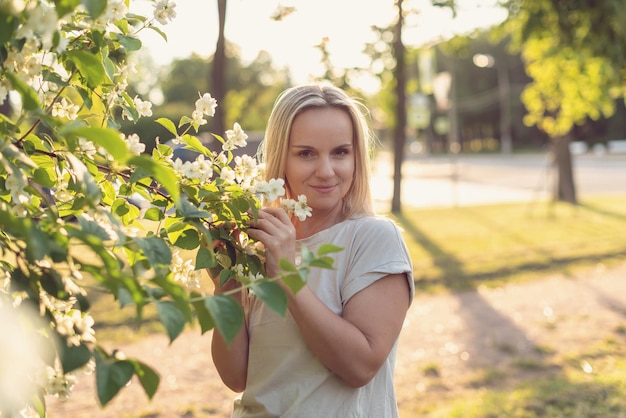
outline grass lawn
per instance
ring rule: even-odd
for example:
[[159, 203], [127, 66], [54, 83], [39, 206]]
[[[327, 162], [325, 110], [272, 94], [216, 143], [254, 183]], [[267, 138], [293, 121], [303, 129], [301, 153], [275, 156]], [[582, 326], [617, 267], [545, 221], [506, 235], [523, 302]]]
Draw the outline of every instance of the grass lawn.
[[599, 262], [609, 263], [626, 260], [626, 195], [587, 198], [578, 206], [562, 203], [507, 204], [437, 209], [408, 209], [395, 218], [405, 231], [405, 238], [412, 257], [417, 288], [422, 291], [465, 290], [474, 288], [478, 285], [498, 285], [511, 280], [531, 279], [545, 273], [592, 265]]

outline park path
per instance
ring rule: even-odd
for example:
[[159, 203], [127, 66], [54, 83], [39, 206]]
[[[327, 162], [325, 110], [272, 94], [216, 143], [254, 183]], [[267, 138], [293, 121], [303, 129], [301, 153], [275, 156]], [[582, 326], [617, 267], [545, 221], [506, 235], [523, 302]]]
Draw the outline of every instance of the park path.
[[[431, 295], [417, 294], [400, 337], [396, 371], [396, 384], [400, 409], [402, 404], [420, 397], [424, 391], [433, 390], [423, 371], [430, 365], [437, 364], [444, 389], [451, 391], [473, 372], [485, 367], [499, 367], [518, 359], [538, 355], [535, 346], [549, 348], [555, 352], [575, 352], [615, 334], [617, 327], [626, 327], [626, 259], [623, 264], [606, 269], [603, 264], [572, 275], [554, 274], [529, 282], [509, 284], [498, 288], [483, 288], [463, 293]], [[156, 335], [121, 348], [129, 356], [136, 356], [158, 370], [163, 380], [154, 401], [148, 402], [139, 385], [134, 381], [115, 398], [106, 409], [100, 409], [95, 400], [93, 375], [81, 378], [69, 403], [52, 399], [48, 401], [49, 417], [96, 418], [121, 418], [127, 416], [149, 418], [170, 418], [228, 417], [234, 394], [222, 385], [210, 359], [210, 332], [203, 336], [197, 331], [191, 330], [186, 332], [170, 346], [165, 335]]]

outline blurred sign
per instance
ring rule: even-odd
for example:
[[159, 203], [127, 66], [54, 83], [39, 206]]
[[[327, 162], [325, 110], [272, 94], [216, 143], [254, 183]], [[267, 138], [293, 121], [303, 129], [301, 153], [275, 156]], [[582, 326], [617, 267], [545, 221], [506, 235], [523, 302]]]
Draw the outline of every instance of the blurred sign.
[[452, 80], [452, 75], [448, 72], [439, 72], [435, 77], [433, 81], [433, 91], [438, 110], [445, 110], [449, 109], [450, 105], [450, 100], [449, 96]]
[[432, 94], [434, 89], [433, 83], [435, 78], [436, 70], [436, 63], [434, 49], [430, 48], [428, 49], [420, 50], [418, 57], [419, 83], [420, 91], [425, 94]]
[[424, 129], [430, 124], [431, 114], [428, 97], [424, 94], [420, 93], [415, 93], [409, 99], [408, 104], [407, 121], [409, 126], [416, 129]]

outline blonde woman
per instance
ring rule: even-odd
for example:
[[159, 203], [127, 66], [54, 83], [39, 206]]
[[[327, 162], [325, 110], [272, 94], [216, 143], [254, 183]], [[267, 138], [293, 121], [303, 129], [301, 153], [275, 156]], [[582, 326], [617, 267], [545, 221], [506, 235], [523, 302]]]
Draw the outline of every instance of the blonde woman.
[[228, 349], [219, 333], [214, 333], [212, 345], [213, 361], [224, 383], [232, 390], [243, 393], [235, 400], [233, 417], [353, 417], [390, 418], [398, 416], [393, 381], [395, 356], [398, 337], [414, 292], [411, 260], [399, 230], [392, 220], [374, 214], [369, 184], [369, 163], [370, 131], [360, 104], [340, 89], [329, 85], [312, 84], [292, 87], [279, 96], [268, 122], [261, 156], [267, 179], [284, 178], [287, 198], [295, 199], [304, 194], [313, 212], [303, 221], [290, 215], [282, 208], [271, 206], [261, 208], [258, 220], [247, 233], [264, 244], [266, 255], [266, 272], [271, 278], [279, 273], [278, 259], [285, 258], [296, 264], [301, 245], [315, 252], [320, 245], [331, 243], [344, 249], [334, 254], [334, 269], [312, 269], [306, 286], [294, 295], [289, 292], [288, 312], [284, 318], [253, 298], [247, 311], [246, 325]]

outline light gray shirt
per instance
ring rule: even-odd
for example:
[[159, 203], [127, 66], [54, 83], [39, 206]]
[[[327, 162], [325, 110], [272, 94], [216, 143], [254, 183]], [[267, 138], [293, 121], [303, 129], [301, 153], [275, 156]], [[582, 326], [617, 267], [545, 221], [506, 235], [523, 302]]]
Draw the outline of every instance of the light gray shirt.
[[[345, 384], [319, 361], [304, 341], [296, 324], [289, 313], [282, 317], [253, 297], [247, 319], [250, 338], [249, 345], [248, 378], [245, 391], [235, 401], [233, 417], [258, 417], [311, 418], [323, 417], [394, 418], [398, 416], [393, 380], [397, 342], [379, 371], [367, 385], [359, 388], [351, 388]], [[322, 244], [331, 243], [344, 249], [331, 255], [334, 259], [334, 269], [312, 268], [308, 277], [308, 285], [321, 300], [337, 315], [341, 315], [344, 307], [352, 296], [386, 275], [405, 273], [410, 286], [411, 300], [414, 292], [412, 266], [409, 254], [398, 227], [389, 219], [377, 216], [365, 216], [344, 221], [303, 240], [298, 241], [298, 246], [305, 246], [314, 253]]]

